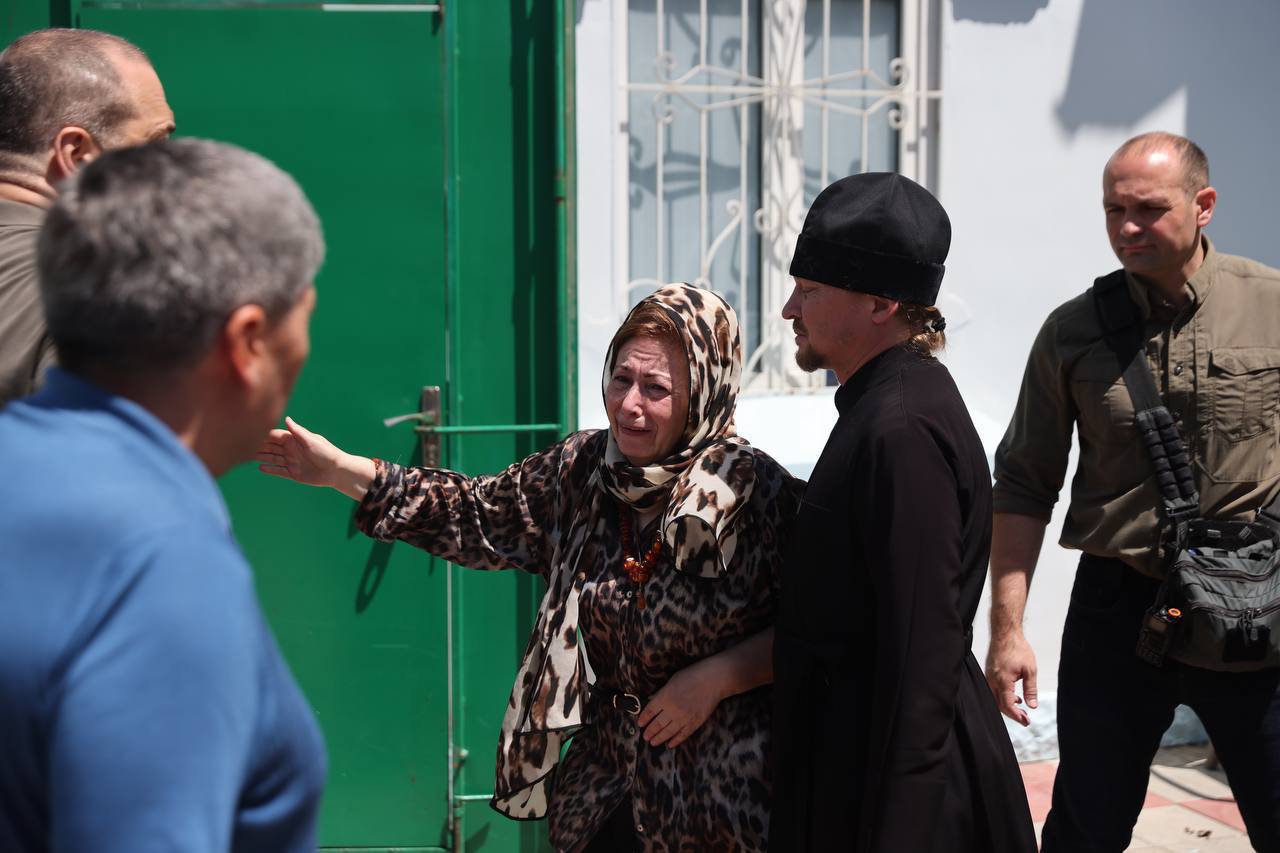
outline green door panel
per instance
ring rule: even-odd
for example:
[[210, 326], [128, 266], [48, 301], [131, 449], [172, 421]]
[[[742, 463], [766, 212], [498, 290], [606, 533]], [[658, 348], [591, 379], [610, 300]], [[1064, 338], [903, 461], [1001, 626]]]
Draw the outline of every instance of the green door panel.
[[68, 26], [65, 6], [57, 0], [0, 0], [0, 50], [19, 36], [34, 30], [51, 26]]
[[[165, 85], [181, 133], [231, 141], [266, 155], [297, 177], [322, 218], [330, 253], [318, 279], [311, 356], [289, 407], [294, 417], [346, 449], [409, 464], [421, 461], [416, 437], [408, 424], [385, 428], [381, 419], [416, 411], [423, 385], [443, 386], [444, 425], [560, 424], [558, 431], [450, 435], [443, 441], [443, 464], [473, 474], [492, 472], [562, 436], [570, 408], [563, 225], [565, 173], [556, 144], [562, 79], [555, 22], [565, 9], [531, 0], [503, 3], [453, 2], [439, 15], [427, 3], [332, 12], [290, 0], [255, 4], [241, 0], [73, 0], [69, 15], [78, 25], [123, 34], [149, 53]], [[246, 466], [222, 479], [236, 530], [257, 573], [259, 594], [277, 637], [325, 732], [331, 768], [320, 823], [320, 843], [331, 850], [456, 850], [532, 853], [549, 849], [544, 822], [511, 822], [488, 809], [498, 731], [514, 675], [545, 585], [522, 572], [482, 573], [461, 570], [406, 546], [374, 543], [351, 526], [352, 503], [342, 496], [268, 478]], [[39, 0], [47, 14], [67, 0]]]
[[[556, 3], [522, 0], [494, 3], [460, 0], [449, 5], [460, 51], [451, 67], [453, 207], [457, 215], [450, 235], [456, 286], [451, 308], [453, 325], [463, 346], [455, 353], [447, 422], [461, 424], [562, 423], [559, 432], [457, 436], [450, 440], [451, 463], [472, 474], [496, 470], [563, 437], [567, 378], [561, 366], [558, 335], [565, 327], [557, 219], [559, 205], [556, 130], [562, 117], [557, 109]], [[496, 576], [460, 571], [455, 584], [457, 665], [461, 707], [459, 741], [469, 752], [458, 781], [463, 794], [492, 792], [496, 738], [516, 668], [545, 587], [541, 580], [516, 571]], [[491, 822], [486, 802], [468, 800], [463, 810], [467, 850], [546, 850], [544, 823]]]
[[[322, 219], [330, 251], [317, 283], [318, 303], [312, 326], [312, 354], [289, 407], [293, 416], [342, 445], [410, 463], [416, 450], [412, 432], [386, 430], [382, 417], [416, 410], [420, 385], [444, 377], [444, 128], [439, 20], [430, 13], [335, 13], [298, 9], [102, 8], [83, 5], [79, 25], [121, 33], [148, 52], [165, 84], [181, 133], [227, 140], [264, 154], [297, 177]], [[246, 465], [222, 480], [238, 535], [257, 573], [259, 593], [279, 641], [325, 732], [331, 768], [319, 830], [323, 845], [362, 847], [418, 847], [446, 843], [448, 755], [444, 565], [406, 547], [375, 543], [351, 528], [352, 502], [339, 495], [268, 478]]]

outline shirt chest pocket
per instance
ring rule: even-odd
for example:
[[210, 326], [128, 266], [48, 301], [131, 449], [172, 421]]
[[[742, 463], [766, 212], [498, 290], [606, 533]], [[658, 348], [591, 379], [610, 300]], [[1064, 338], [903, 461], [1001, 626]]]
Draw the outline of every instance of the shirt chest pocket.
[[1213, 429], [1220, 437], [1235, 442], [1274, 432], [1278, 407], [1280, 403], [1280, 349], [1267, 347], [1214, 348], [1210, 353], [1209, 377], [1213, 392]]
[[1126, 445], [1138, 439], [1134, 419], [1134, 407], [1127, 388], [1121, 379], [1118, 363], [1112, 355], [1106, 359], [1089, 359], [1081, 362], [1071, 374], [1071, 392], [1078, 414], [1081, 439], [1095, 445]]

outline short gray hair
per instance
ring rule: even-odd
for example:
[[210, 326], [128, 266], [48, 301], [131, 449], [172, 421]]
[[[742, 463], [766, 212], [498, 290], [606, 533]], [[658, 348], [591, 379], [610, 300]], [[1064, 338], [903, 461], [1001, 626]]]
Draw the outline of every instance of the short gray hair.
[[149, 373], [195, 364], [209, 351], [229, 315], [241, 305], [260, 304], [273, 321], [288, 311], [304, 295], [323, 259], [324, 245], [317, 216], [296, 182], [267, 159], [230, 145], [190, 138], [107, 152], [69, 180], [47, 218], [38, 241], [38, 272], [49, 330], [63, 364], [73, 371], [100, 370]]

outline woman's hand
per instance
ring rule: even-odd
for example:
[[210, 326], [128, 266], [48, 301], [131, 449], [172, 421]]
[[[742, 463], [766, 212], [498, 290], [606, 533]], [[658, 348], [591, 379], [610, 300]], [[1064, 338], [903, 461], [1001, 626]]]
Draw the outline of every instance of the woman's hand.
[[703, 725], [723, 699], [727, 697], [722, 670], [714, 656], [698, 662], [676, 673], [650, 700], [640, 713], [637, 721], [647, 742], [655, 746], [678, 747]]
[[724, 699], [773, 682], [772, 651], [774, 628], [770, 627], [742, 641], [736, 645], [695, 663], [676, 673], [650, 700], [642, 710], [637, 721], [648, 744], [673, 748], [682, 744], [705, 722]]
[[347, 454], [320, 435], [307, 430], [290, 418], [285, 418], [286, 429], [273, 429], [256, 455], [260, 471], [308, 485], [331, 487], [357, 500], [362, 500], [376, 473], [373, 461], [367, 458]]

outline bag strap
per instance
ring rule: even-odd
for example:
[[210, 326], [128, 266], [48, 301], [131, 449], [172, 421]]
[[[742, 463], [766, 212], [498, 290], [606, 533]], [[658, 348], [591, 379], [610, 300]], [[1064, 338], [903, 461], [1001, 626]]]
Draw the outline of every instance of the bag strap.
[[[1183, 524], [1199, 515], [1199, 498], [1185, 443], [1172, 416], [1161, 398], [1144, 353], [1143, 322], [1137, 307], [1129, 294], [1124, 270], [1118, 270], [1095, 280], [1091, 291], [1105, 341], [1116, 356], [1135, 410], [1135, 422], [1154, 468], [1166, 518], [1174, 527], [1180, 538]], [[1266, 510], [1273, 511], [1280, 526], [1280, 495]]]
[[1258, 510], [1258, 520], [1267, 524], [1277, 531], [1280, 531], [1280, 492], [1274, 497], [1270, 503]]

